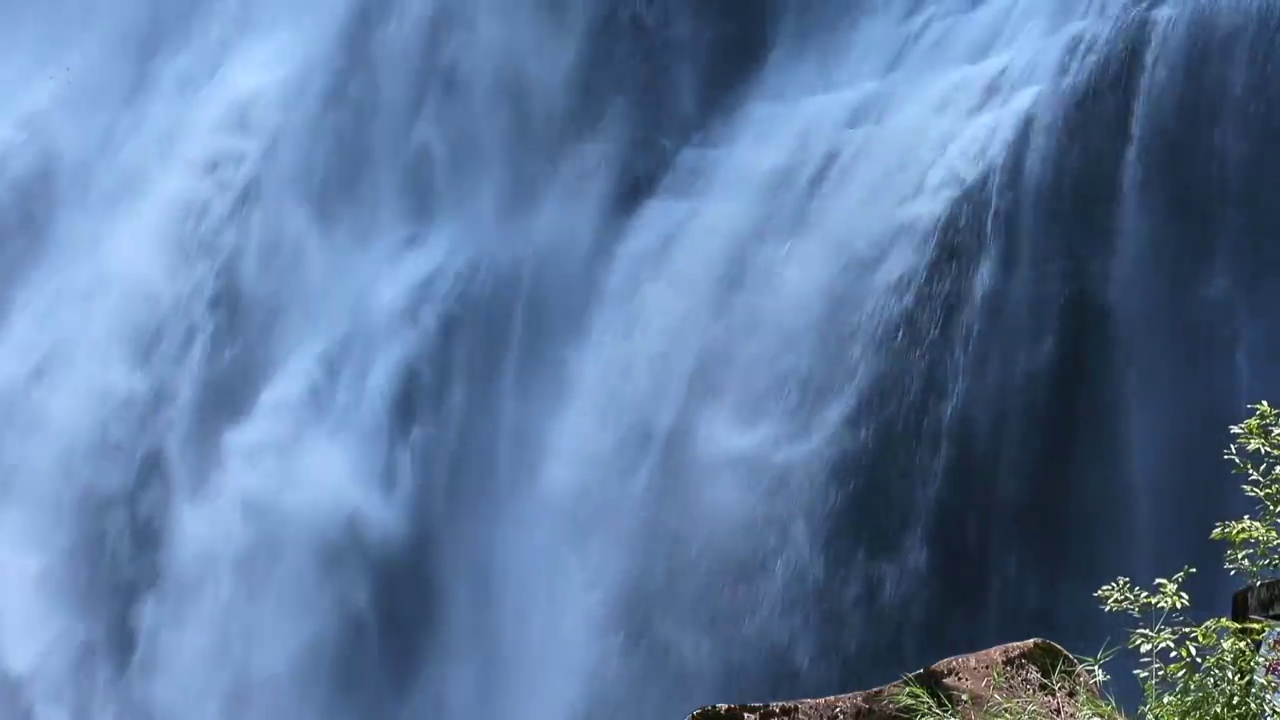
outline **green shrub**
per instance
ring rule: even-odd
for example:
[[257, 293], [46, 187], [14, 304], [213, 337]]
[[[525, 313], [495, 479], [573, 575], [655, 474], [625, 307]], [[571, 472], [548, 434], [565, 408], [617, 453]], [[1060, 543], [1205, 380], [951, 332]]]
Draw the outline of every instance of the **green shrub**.
[[[1104, 586], [1096, 594], [1106, 611], [1124, 613], [1144, 622], [1130, 632], [1127, 647], [1139, 653], [1139, 664], [1135, 672], [1143, 691], [1138, 717], [1154, 720], [1256, 720], [1275, 708], [1275, 679], [1259, 674], [1256, 646], [1266, 628], [1256, 622], [1238, 623], [1219, 616], [1197, 624], [1184, 615], [1191, 601], [1181, 587], [1192, 569], [1186, 568], [1172, 577], [1157, 579], [1151, 589], [1141, 589], [1124, 576]], [[1210, 537], [1227, 543], [1224, 566], [1234, 575], [1243, 575], [1254, 582], [1275, 576], [1280, 567], [1280, 413], [1264, 402], [1253, 407], [1254, 415], [1230, 430], [1235, 437], [1226, 455], [1236, 473], [1245, 476], [1244, 493], [1257, 501], [1256, 515], [1216, 525]]]
[[[1194, 570], [1186, 568], [1171, 577], [1156, 579], [1150, 588], [1139, 587], [1125, 576], [1105, 585], [1095, 593], [1106, 612], [1127, 614], [1141, 623], [1130, 631], [1126, 647], [1139, 655], [1135, 674], [1143, 693], [1136, 717], [1142, 720], [1259, 720], [1269, 715], [1280, 720], [1277, 679], [1260, 671], [1256, 648], [1267, 628], [1256, 622], [1238, 623], [1220, 616], [1196, 624], [1185, 613], [1192, 603], [1182, 584]], [[1255, 512], [1245, 517], [1216, 525], [1209, 537], [1226, 543], [1224, 568], [1255, 583], [1280, 576], [1280, 413], [1264, 402], [1251, 408], [1255, 414], [1230, 430], [1235, 437], [1226, 454], [1236, 473], [1244, 476], [1243, 492], [1256, 501]], [[1104, 687], [1110, 682], [1102, 667], [1114, 652], [1099, 657], [1081, 659], [1099, 690], [1098, 702], [1084, 701], [1053, 715], [1086, 720], [1124, 717]], [[951, 720], [971, 716], [963, 709], [908, 683], [895, 703], [904, 717], [934, 720]], [[994, 688], [993, 700], [981, 714], [985, 720], [1043, 719], [1044, 714], [1034, 703]]]

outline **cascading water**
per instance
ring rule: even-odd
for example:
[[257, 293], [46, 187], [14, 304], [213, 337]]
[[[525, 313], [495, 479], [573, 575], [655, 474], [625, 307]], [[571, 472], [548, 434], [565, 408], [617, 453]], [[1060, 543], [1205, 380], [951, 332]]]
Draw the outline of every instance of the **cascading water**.
[[1270, 1], [975, 0], [715, 3], [563, 0], [51, 0], [0, 3], [0, 599], [0, 719], [95, 720], [676, 717], [702, 703], [852, 689], [947, 653], [1034, 634], [1081, 643], [1102, 635], [1087, 592], [1115, 571], [1145, 574], [1213, 558], [1198, 540], [1225, 510], [1231, 484], [1216, 481], [1224, 427], [1276, 386], [1280, 331], [1267, 304], [1280, 266], [1278, 182], [1280, 93], [1271, 58], [1280, 12]]

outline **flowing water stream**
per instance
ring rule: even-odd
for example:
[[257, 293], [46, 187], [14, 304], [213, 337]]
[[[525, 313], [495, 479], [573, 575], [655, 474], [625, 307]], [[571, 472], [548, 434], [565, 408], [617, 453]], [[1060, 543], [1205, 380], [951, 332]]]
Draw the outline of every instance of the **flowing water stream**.
[[1084, 645], [1105, 633], [1088, 593], [1115, 572], [1145, 576], [1215, 559], [1202, 537], [1231, 507], [1219, 460], [1225, 428], [1280, 381], [1280, 243], [1280, 75], [1275, 74], [1280, 2], [1084, 0], [41, 0], [0, 0], [0, 719], [17, 720], [676, 719], [699, 704], [834, 691], [885, 680], [939, 655], [1037, 634]]

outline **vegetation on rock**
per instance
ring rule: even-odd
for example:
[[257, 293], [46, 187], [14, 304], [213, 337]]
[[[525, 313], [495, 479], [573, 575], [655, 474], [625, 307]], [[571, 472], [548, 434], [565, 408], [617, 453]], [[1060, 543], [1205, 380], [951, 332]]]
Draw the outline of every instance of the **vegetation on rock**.
[[[1138, 655], [1136, 674], [1143, 696], [1135, 716], [1142, 720], [1257, 720], [1268, 717], [1280, 718], [1276, 676], [1261, 671], [1257, 651], [1267, 629], [1260, 621], [1237, 622], [1220, 616], [1196, 624], [1185, 613], [1192, 603], [1182, 584], [1194, 570], [1188, 567], [1170, 577], [1156, 579], [1149, 588], [1139, 587], [1129, 578], [1121, 576], [1095, 593], [1106, 612], [1127, 614], [1140, 623], [1131, 630], [1125, 647]], [[1256, 502], [1255, 514], [1216, 525], [1210, 538], [1227, 543], [1224, 568], [1255, 583], [1280, 576], [1280, 412], [1263, 402], [1249, 419], [1231, 429], [1234, 439], [1226, 455], [1236, 473], [1244, 477], [1243, 491]], [[990, 700], [978, 707], [940, 697], [919, 684], [907, 683], [896, 700], [903, 717], [925, 720], [1030, 720], [1034, 718], [1070, 718], [1108, 720], [1126, 716], [1105, 691], [1111, 681], [1102, 668], [1115, 652], [1088, 659], [1049, 678], [1038, 699], [1021, 688], [994, 685]], [[1042, 697], [1063, 697], [1059, 690], [1077, 681], [1079, 672], [1088, 673], [1098, 694], [1072, 694], [1073, 702], [1046, 708]]]

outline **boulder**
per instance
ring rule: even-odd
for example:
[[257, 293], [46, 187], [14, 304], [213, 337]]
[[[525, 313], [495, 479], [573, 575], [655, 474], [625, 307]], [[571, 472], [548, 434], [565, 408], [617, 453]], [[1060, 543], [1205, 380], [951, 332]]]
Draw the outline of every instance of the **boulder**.
[[[939, 718], [979, 718], [986, 709], [1018, 710], [1016, 717], [1052, 719], [1078, 718], [1082, 707], [1096, 703], [1099, 694], [1091, 676], [1081, 668], [1077, 660], [1057, 644], [1041, 639], [1033, 639], [943, 660], [911, 674], [900, 681], [879, 688], [825, 698], [750, 705], [719, 705], [703, 708], [690, 715], [688, 720], [907, 720], [920, 717]], [[922, 702], [944, 712], [922, 712]]]

